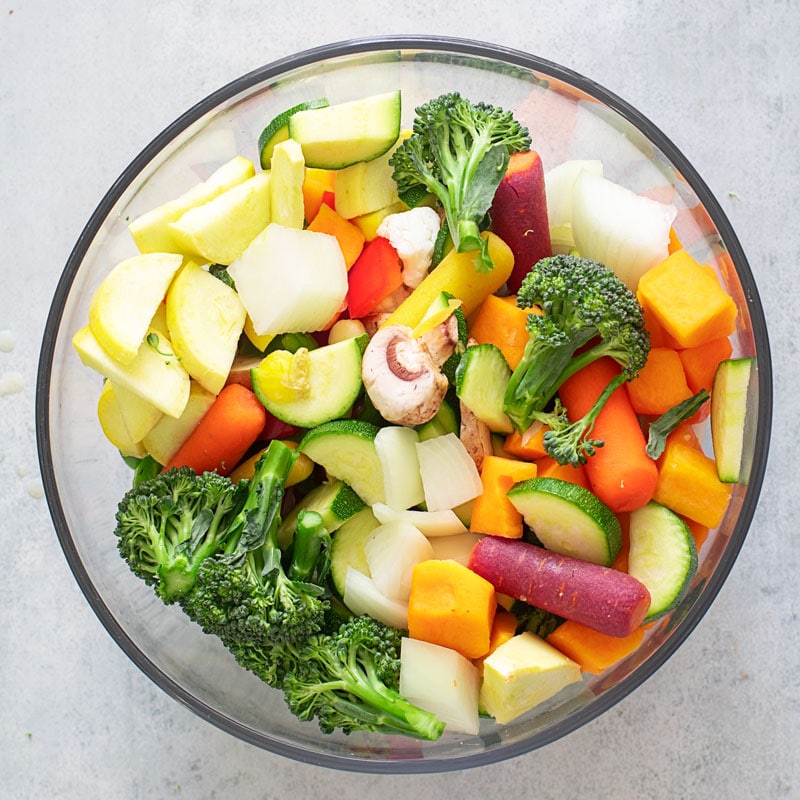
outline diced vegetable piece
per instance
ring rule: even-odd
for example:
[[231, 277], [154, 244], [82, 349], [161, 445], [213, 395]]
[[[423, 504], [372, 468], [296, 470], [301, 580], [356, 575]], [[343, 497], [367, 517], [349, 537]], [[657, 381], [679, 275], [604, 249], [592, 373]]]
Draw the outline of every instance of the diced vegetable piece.
[[420, 441], [422, 441], [449, 433], [459, 434], [459, 422], [454, 411], [452, 406], [445, 400], [441, 404], [435, 416], [430, 420], [417, 428]]
[[603, 263], [617, 274], [631, 290], [635, 291], [642, 275], [668, 256], [670, 229], [677, 212], [674, 205], [657, 202], [608, 179], [583, 169], [577, 176], [573, 186], [572, 231], [577, 248], [582, 256]]
[[652, 501], [645, 506], [630, 513], [629, 531], [630, 545], [628, 557], [628, 573], [646, 585], [651, 597], [651, 603], [645, 622], [659, 618], [674, 608], [685, 594], [697, 570], [697, 555], [694, 539], [686, 523], [671, 510]]
[[176, 198], [146, 212], [133, 220], [129, 226], [130, 233], [141, 253], [176, 253], [186, 255], [175, 239], [169, 225], [177, 220], [190, 209], [203, 205], [233, 187], [242, 183], [255, 175], [255, 167], [252, 161], [242, 156], [235, 156], [212, 173], [208, 179], [195, 185]]
[[747, 483], [747, 466], [743, 460], [749, 387], [755, 373], [755, 360], [751, 358], [738, 358], [722, 361], [716, 371], [711, 397], [711, 431], [714, 456], [719, 479], [727, 483]]
[[246, 312], [236, 292], [224, 283], [196, 264], [188, 262], [174, 278], [166, 295], [166, 315], [173, 348], [187, 372], [211, 394], [217, 395], [225, 384], [235, 357], [245, 321]]
[[504, 411], [504, 399], [507, 385], [511, 377], [511, 370], [500, 349], [495, 344], [487, 343], [469, 346], [460, 359], [455, 375], [457, 396], [477, 418], [488, 427], [490, 431], [509, 434], [513, 429], [513, 425]]
[[353, 419], [331, 421], [308, 431], [300, 442], [299, 451], [307, 454], [311, 460], [323, 467], [332, 476], [345, 482], [369, 505], [376, 502], [385, 502], [384, 482], [381, 463], [378, 457], [374, 441], [378, 428], [370, 423]]
[[681, 347], [695, 347], [709, 342], [717, 338], [729, 335], [735, 331], [737, 312], [735, 302], [721, 284], [714, 270], [708, 265], [698, 263], [686, 250], [680, 250], [670, 255], [649, 271], [639, 284], [637, 294], [641, 303], [671, 337], [675, 339]]
[[477, 497], [483, 489], [477, 467], [459, 438], [453, 432], [417, 443], [417, 448], [426, 506], [431, 511], [454, 509]]
[[328, 106], [327, 98], [319, 98], [297, 104], [279, 113], [263, 129], [258, 140], [258, 149], [260, 157], [260, 165], [265, 170], [270, 169], [272, 156], [275, 146], [289, 138], [289, 120], [291, 116], [299, 111]]
[[479, 732], [478, 702], [480, 683], [478, 671], [470, 661], [452, 649], [420, 640], [404, 637], [401, 642], [399, 691], [408, 700], [418, 706], [433, 713], [446, 724], [446, 731], [475, 735]]
[[[624, 386], [620, 386], [611, 395], [596, 418], [591, 437], [605, 443], [586, 461], [585, 468], [592, 490], [614, 512], [628, 511], [641, 506], [652, 499], [658, 477], [656, 465], [646, 454], [646, 441], [637, 416], [632, 407]], [[601, 358], [578, 371], [563, 383], [559, 391], [562, 402], [566, 406], [570, 420], [577, 420], [585, 415], [609, 383], [619, 373], [619, 367], [609, 358]]]
[[230, 384], [223, 388], [197, 426], [165, 466], [165, 471], [173, 467], [189, 466], [199, 474], [206, 471], [215, 471], [226, 476], [236, 467], [263, 429], [266, 418], [265, 410], [252, 391], [239, 384]]
[[296, 141], [288, 139], [275, 145], [271, 159], [270, 212], [270, 221], [288, 227], [298, 229], [303, 228], [305, 220], [305, 209], [303, 191], [303, 185], [305, 178], [305, 165], [302, 149]]
[[414, 429], [402, 426], [384, 426], [376, 433], [375, 440], [376, 451], [382, 467], [384, 481], [386, 504], [396, 510], [404, 510], [420, 504], [425, 500], [416, 446], [420, 438]]
[[639, 414], [657, 416], [663, 414], [679, 403], [692, 396], [678, 351], [664, 347], [652, 347], [649, 352], [645, 365], [634, 379], [626, 383], [628, 395], [635, 412]]
[[609, 635], [626, 636], [641, 625], [649, 609], [650, 597], [648, 590], [642, 583], [629, 575], [611, 568], [552, 552], [524, 541], [488, 536], [480, 540], [473, 549], [469, 565], [470, 569], [487, 579], [497, 591], [567, 619], [573, 619]]
[[518, 308], [513, 298], [503, 298], [491, 293], [481, 304], [471, 320], [470, 335], [480, 344], [492, 344], [499, 348], [512, 371], [518, 365], [530, 336], [526, 328], [528, 311]]
[[123, 457], [143, 458], [148, 454], [142, 443], [133, 440], [123, 420], [113, 383], [105, 379], [98, 401], [97, 412], [102, 431], [111, 444], [118, 449]]
[[406, 603], [410, 592], [412, 571], [416, 564], [433, 557], [433, 550], [429, 541], [416, 527], [406, 522], [387, 522], [375, 529], [367, 540], [364, 548], [370, 575], [380, 591], [391, 599]]
[[480, 701], [483, 708], [501, 724], [507, 724], [555, 695], [564, 688], [581, 680], [580, 666], [544, 640], [530, 632], [522, 632], [500, 645], [483, 661], [483, 681], [480, 693]]
[[464, 566], [468, 565], [472, 549], [477, 542], [482, 538], [483, 534], [473, 533], [468, 531], [457, 535], [430, 538], [430, 542], [433, 549], [433, 558], [440, 560], [452, 560]]
[[[286, 356], [285, 371], [272, 369], [277, 350], [270, 354], [251, 373], [253, 389], [265, 408], [280, 420], [297, 427], [310, 428], [346, 415], [357, 398], [362, 388], [361, 371], [362, 352], [357, 339], [347, 339], [340, 342]], [[306, 362], [302, 369], [292, 370], [292, 364], [299, 360]]]
[[468, 316], [474, 312], [487, 297], [502, 287], [511, 273], [513, 266], [513, 255], [509, 247], [501, 239], [491, 232], [481, 234], [487, 241], [489, 257], [495, 266], [489, 272], [480, 272], [474, 268], [474, 253], [462, 253], [452, 250], [407, 298], [400, 305], [383, 324], [388, 325], [400, 324], [415, 328], [422, 319], [432, 303], [441, 292], [446, 291], [462, 302], [463, 313]]
[[621, 531], [619, 521], [614, 513], [593, 493], [573, 483], [552, 478], [534, 478], [516, 484], [507, 494], [508, 501], [518, 510], [537, 537], [548, 550], [600, 565], [610, 566], [621, 548]]
[[360, 228], [343, 217], [327, 204], [322, 203], [316, 215], [312, 218], [307, 227], [313, 231], [329, 234], [335, 236], [342, 251], [346, 266], [349, 270], [354, 264], [363, 250], [365, 242], [365, 236]]
[[677, 351], [683, 365], [688, 385], [693, 394], [705, 389], [711, 395], [714, 377], [719, 364], [730, 358], [732, 351], [732, 345], [729, 337], [723, 336], [712, 340], [705, 344], [690, 348], [685, 348]]
[[259, 335], [322, 330], [341, 309], [347, 292], [347, 272], [341, 251], [335, 238], [327, 234], [289, 228], [272, 223], [251, 244], [238, 260], [230, 265], [229, 272], [235, 283], [240, 297], [252, 321], [255, 332]]
[[387, 153], [369, 161], [363, 161], [337, 171], [334, 198], [334, 207], [338, 213], [346, 219], [350, 219], [362, 229], [367, 240], [374, 238], [381, 221], [390, 213], [398, 212], [408, 207], [400, 201], [389, 160], [400, 141], [399, 139]]
[[551, 229], [551, 235], [558, 237], [559, 244], [565, 245], [567, 250], [575, 246], [572, 234], [573, 194], [575, 180], [581, 172], [586, 171], [598, 176], [603, 177], [603, 162], [596, 159], [570, 159], [555, 166], [545, 172], [544, 177], [546, 195], [548, 223]]
[[576, 468], [569, 464], [561, 465], [555, 460], [547, 456], [536, 460], [537, 470], [537, 477], [544, 478], [553, 478], [573, 483], [586, 489], [591, 490], [590, 484], [586, 474], [586, 470], [584, 465], [578, 465]]
[[400, 132], [401, 99], [399, 89], [321, 108], [301, 110], [291, 115], [288, 122], [290, 137], [300, 143], [308, 166], [317, 168], [340, 169], [359, 162], [372, 160], [387, 152], [396, 141]]
[[365, 614], [391, 627], [402, 629], [407, 629], [408, 610], [405, 604], [389, 598], [380, 591], [371, 577], [364, 574], [350, 565], [346, 570], [343, 597], [344, 604], [356, 615]]
[[402, 266], [397, 252], [385, 237], [377, 237], [366, 245], [348, 273], [348, 286], [346, 301], [351, 318], [360, 318], [372, 312], [384, 300], [402, 285]]
[[456, 561], [442, 560], [429, 560], [418, 563], [413, 569], [408, 604], [408, 629], [410, 637], [452, 648], [467, 658], [477, 658], [485, 655], [489, 650], [490, 634], [497, 605], [494, 588], [490, 582]]
[[381, 523], [396, 521], [412, 524], [426, 536], [430, 538], [436, 538], [449, 537], [467, 532], [465, 525], [451, 509], [443, 509], [438, 511], [406, 510], [396, 510], [384, 503], [373, 503], [372, 510]]
[[152, 329], [140, 346], [137, 356], [130, 364], [124, 365], [111, 357], [102, 347], [87, 324], [73, 335], [72, 343], [83, 364], [93, 369], [104, 377], [113, 380], [115, 385], [124, 387], [147, 400], [166, 414], [178, 418], [182, 413], [188, 400], [190, 389], [190, 377], [174, 353], [168, 340]]
[[489, 213], [494, 231], [509, 245], [514, 254], [515, 267], [508, 281], [509, 291], [516, 292], [531, 266], [541, 259], [552, 255], [545, 181], [542, 158], [536, 151], [526, 150], [511, 153], [505, 174], [495, 191]]
[[503, 446], [505, 452], [518, 458], [531, 461], [546, 457], [547, 453], [544, 447], [544, 434], [550, 428], [540, 422], [534, 422], [526, 431], [521, 432], [514, 430], [506, 437]]
[[229, 189], [203, 205], [191, 209], [169, 225], [170, 232], [184, 252], [197, 255], [211, 263], [229, 265], [238, 259], [251, 242], [269, 224], [271, 211], [271, 174], [262, 172]]
[[145, 437], [164, 415], [160, 410], [147, 400], [121, 386], [114, 386], [114, 392], [119, 410], [128, 433], [133, 442], [142, 442]]
[[587, 626], [572, 620], [566, 620], [546, 637], [546, 641], [568, 657], [579, 664], [583, 672], [594, 674], [600, 674], [637, 649], [644, 639], [645, 628], [641, 626], [625, 637], [612, 636], [597, 631]]
[[131, 257], [119, 263], [107, 274], [93, 294], [89, 308], [89, 322], [92, 332], [105, 351], [113, 358], [123, 364], [130, 364], [135, 358], [151, 324], [152, 319], [165, 296], [173, 277], [182, 264], [182, 256], [165, 253], [153, 253]]
[[330, 572], [333, 583], [340, 596], [344, 597], [347, 573], [348, 569], [352, 568], [365, 576], [370, 577], [368, 564], [365, 551], [365, 546], [374, 529], [380, 524], [368, 506], [364, 507], [343, 522], [336, 530], [331, 542], [331, 557]]
[[653, 499], [678, 513], [712, 529], [719, 525], [729, 504], [733, 485], [720, 481], [714, 460], [695, 448], [674, 440], [668, 440], [663, 455], [659, 458], [658, 479]]
[[483, 491], [474, 501], [470, 522], [470, 530], [474, 532], [516, 538], [521, 538], [523, 534], [523, 515], [508, 496], [509, 490], [517, 483], [536, 477], [537, 469], [535, 464], [487, 454], [481, 465], [480, 474]]

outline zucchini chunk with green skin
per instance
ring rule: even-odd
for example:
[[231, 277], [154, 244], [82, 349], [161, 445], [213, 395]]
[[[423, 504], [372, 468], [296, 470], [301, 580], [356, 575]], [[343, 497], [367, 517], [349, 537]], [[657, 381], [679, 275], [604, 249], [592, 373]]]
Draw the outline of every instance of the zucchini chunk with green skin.
[[400, 131], [401, 96], [399, 89], [389, 92], [365, 97], [361, 99], [314, 109], [301, 110], [291, 115], [288, 121], [288, 135], [302, 146], [307, 167], [340, 169], [359, 162], [372, 160], [386, 153], [397, 141]]
[[743, 459], [745, 452], [745, 428], [750, 381], [755, 372], [755, 358], [739, 358], [722, 361], [717, 368], [712, 386], [710, 418], [713, 450], [719, 479], [727, 483], [747, 483], [747, 469]]
[[632, 512], [630, 516], [630, 550], [628, 560], [628, 573], [646, 585], [651, 596], [651, 602], [645, 622], [659, 618], [675, 608], [685, 594], [696, 572], [698, 563], [695, 542], [689, 527], [676, 513], [652, 500], [643, 507]]
[[622, 543], [621, 527], [618, 518], [596, 495], [584, 487], [559, 479], [542, 477], [531, 479], [515, 484], [507, 494], [509, 500], [522, 515], [526, 523], [534, 532], [539, 540], [548, 550], [609, 567], [620, 551]]
[[376, 425], [357, 419], [332, 420], [308, 431], [298, 445], [298, 451], [307, 455], [311, 460], [325, 469], [329, 475], [348, 484], [368, 506], [376, 502], [385, 502], [384, 478], [381, 464], [375, 444], [375, 437], [379, 429]]
[[346, 415], [357, 398], [362, 388], [361, 373], [362, 354], [358, 340], [353, 338], [307, 351], [300, 356], [307, 359], [306, 387], [295, 398], [283, 399], [272, 392], [270, 386], [271, 374], [258, 367], [251, 370], [253, 391], [266, 409], [279, 419], [288, 424], [304, 428], [311, 428]]
[[481, 422], [487, 425], [490, 431], [497, 433], [511, 433], [514, 427], [504, 410], [504, 396], [512, 372], [501, 350], [493, 343], [469, 345], [458, 363], [455, 374], [457, 396]]
[[470, 557], [469, 568], [489, 581], [497, 591], [567, 619], [571, 619], [608, 635], [622, 637], [631, 633], [642, 624], [648, 613], [651, 601], [647, 587], [631, 575], [611, 568], [552, 552], [523, 541], [494, 536], [486, 536], [475, 544]]
[[258, 140], [258, 149], [260, 156], [260, 164], [263, 170], [270, 170], [272, 154], [276, 145], [289, 139], [289, 120], [296, 112], [329, 106], [328, 99], [322, 98], [313, 100], [302, 102], [280, 113], [269, 122], [262, 131]]

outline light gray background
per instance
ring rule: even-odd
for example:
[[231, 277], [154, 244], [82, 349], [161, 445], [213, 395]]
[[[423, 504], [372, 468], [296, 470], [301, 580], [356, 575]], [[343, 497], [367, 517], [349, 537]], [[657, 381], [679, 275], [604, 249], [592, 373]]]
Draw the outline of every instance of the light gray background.
[[[21, 389], [0, 398], [0, 797], [4, 798], [339, 798], [597, 798], [800, 798], [800, 633], [798, 629], [797, 434], [800, 424], [797, 314], [800, 234], [797, 211], [800, 120], [800, 12], [794, 0], [543, 2], [479, 0], [363, 3], [170, 0], [159, 2], [4, 0], [0, 6], [0, 246], [0, 387]], [[682, 648], [656, 676], [598, 720], [543, 750], [479, 770], [418, 777], [351, 775], [294, 763], [234, 740], [171, 700], [134, 667], [101, 626], [78, 589], [58, 545], [39, 484], [33, 418], [35, 370], [41, 333], [56, 280], [94, 205], [142, 146], [193, 103], [244, 72], [301, 49], [359, 35], [434, 33], [488, 40], [537, 54], [590, 76], [640, 109], [680, 147], [720, 199], [749, 257], [768, 314], [775, 370], [775, 422], [770, 464], [754, 525], [735, 568], [713, 607]]]

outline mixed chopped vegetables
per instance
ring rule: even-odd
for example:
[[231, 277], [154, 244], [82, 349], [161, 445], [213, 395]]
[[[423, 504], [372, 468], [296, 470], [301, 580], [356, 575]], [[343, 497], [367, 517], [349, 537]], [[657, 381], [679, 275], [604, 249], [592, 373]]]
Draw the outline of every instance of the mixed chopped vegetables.
[[[115, 531], [121, 556], [166, 604], [176, 603], [206, 634], [218, 637], [241, 666], [284, 693], [290, 711], [327, 732], [367, 730], [431, 740], [449, 732], [477, 735], [482, 716], [507, 723], [636, 651], [649, 624], [673, 610], [692, 584], [703, 539], [723, 520], [734, 484], [743, 480], [742, 445], [747, 388], [756, 364], [732, 356], [738, 309], [711, 265], [698, 263], [675, 235], [676, 207], [639, 195], [603, 176], [602, 161], [570, 161], [545, 169], [528, 131], [511, 112], [449, 92], [417, 107], [411, 130], [401, 130], [401, 93], [393, 91], [338, 104], [319, 97], [278, 114], [258, 137], [258, 158], [236, 157], [184, 194], [132, 220], [129, 231], [140, 252], [112, 268], [92, 298], [88, 322], [72, 339], [81, 361], [104, 376], [97, 417], [108, 440], [134, 468], [131, 488], [119, 502]], [[706, 453], [698, 430], [711, 424], [713, 449]]]

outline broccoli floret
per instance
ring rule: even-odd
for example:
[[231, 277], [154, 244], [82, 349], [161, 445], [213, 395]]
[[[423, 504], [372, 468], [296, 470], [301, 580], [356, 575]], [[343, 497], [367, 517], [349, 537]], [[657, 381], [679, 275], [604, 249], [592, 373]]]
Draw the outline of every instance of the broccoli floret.
[[493, 267], [481, 229], [497, 188], [506, 171], [511, 153], [529, 149], [531, 142], [529, 132], [507, 111], [482, 102], [472, 103], [455, 91], [437, 97], [416, 108], [412, 133], [394, 152], [390, 158], [394, 178], [401, 198], [418, 194], [421, 187], [434, 195], [443, 207], [450, 236], [458, 252], [480, 251], [475, 266], [480, 271], [489, 271]]
[[[599, 262], [573, 255], [560, 254], [542, 259], [534, 265], [523, 281], [517, 294], [517, 303], [520, 308], [536, 308], [542, 313], [530, 313], [527, 318], [528, 340], [521, 361], [512, 374], [504, 398], [505, 411], [517, 429], [524, 432], [535, 419], [547, 423], [552, 429], [545, 434], [544, 445], [549, 454], [561, 463], [582, 464], [604, 443], [588, 437], [595, 420], [613, 391], [625, 381], [633, 379], [645, 364], [650, 348], [649, 336], [644, 326], [643, 311], [635, 295], [615, 273]], [[610, 357], [620, 365], [621, 370], [582, 419], [570, 423], [565, 409], [557, 401], [553, 409], [547, 410], [564, 381], [580, 369], [602, 357]]]
[[190, 467], [178, 467], [139, 482], [127, 492], [118, 505], [115, 530], [119, 551], [133, 572], [154, 588], [160, 598], [170, 604], [193, 588], [199, 570], [205, 560], [225, 547], [230, 534], [230, 522], [243, 502], [244, 491], [227, 478], [210, 471], [198, 476]]
[[282, 686], [289, 709], [301, 720], [317, 719], [320, 729], [327, 734], [339, 729], [345, 733], [362, 730], [434, 740], [441, 736], [445, 725], [435, 715], [414, 705], [399, 694], [400, 646], [402, 633], [363, 614], [343, 622], [337, 630], [314, 637], [295, 653], [294, 663], [284, 662]]
[[[247, 499], [230, 526], [234, 532], [225, 549], [200, 565], [194, 589], [181, 600], [185, 612], [207, 633], [217, 635], [234, 654], [244, 645], [267, 648], [283, 641], [300, 642], [318, 632], [323, 625], [328, 605], [322, 585], [290, 577], [283, 565], [284, 555], [277, 542], [286, 477], [297, 456], [295, 451], [276, 439], [256, 464], [254, 475], [249, 481]], [[309, 577], [314, 575], [316, 560], [322, 557], [322, 545], [306, 544], [307, 552], [301, 562]], [[328, 536], [326, 531], [315, 528], [306, 538]], [[311, 552], [316, 552], [316, 558], [312, 561]]]

